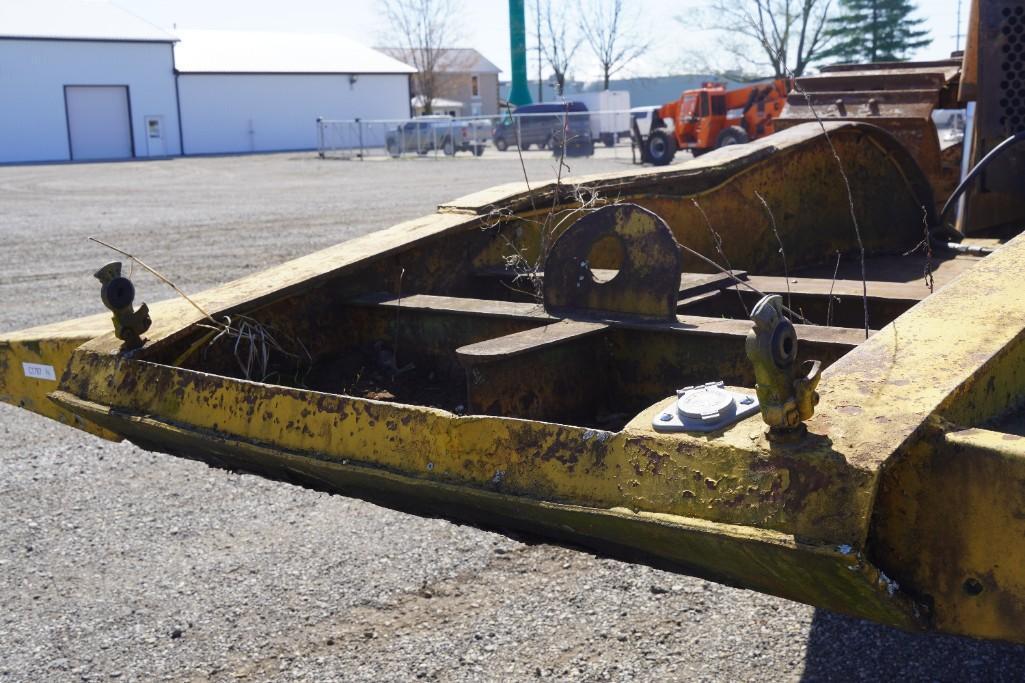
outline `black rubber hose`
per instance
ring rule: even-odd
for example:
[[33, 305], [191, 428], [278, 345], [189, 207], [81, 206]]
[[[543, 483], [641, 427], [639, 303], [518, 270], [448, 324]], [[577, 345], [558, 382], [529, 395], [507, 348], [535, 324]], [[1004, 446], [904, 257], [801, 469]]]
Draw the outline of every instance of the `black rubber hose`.
[[968, 173], [955, 189], [946, 201], [940, 212], [938, 219], [939, 226], [948, 230], [951, 235], [959, 241], [965, 237], [956, 228], [944, 226], [945, 217], [968, 186], [993, 160], [1011, 146], [1025, 139], [1025, 130], [1016, 133], [1003, 141], [987, 153]]

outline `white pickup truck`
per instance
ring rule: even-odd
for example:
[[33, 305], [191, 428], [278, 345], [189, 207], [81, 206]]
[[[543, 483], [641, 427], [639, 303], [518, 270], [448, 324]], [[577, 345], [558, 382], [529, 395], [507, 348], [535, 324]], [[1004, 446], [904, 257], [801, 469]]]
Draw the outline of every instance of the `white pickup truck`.
[[386, 142], [388, 153], [394, 158], [406, 153], [415, 151], [418, 155], [425, 155], [431, 151], [440, 150], [446, 155], [453, 155], [459, 151], [471, 152], [476, 156], [481, 156], [488, 141], [492, 123], [487, 120], [459, 120], [446, 116], [422, 116], [406, 122], [387, 135]]

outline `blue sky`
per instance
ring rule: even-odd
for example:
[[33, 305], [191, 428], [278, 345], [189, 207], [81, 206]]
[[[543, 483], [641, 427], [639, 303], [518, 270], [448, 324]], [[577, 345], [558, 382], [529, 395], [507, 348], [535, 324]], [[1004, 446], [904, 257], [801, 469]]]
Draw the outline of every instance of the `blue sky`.
[[[115, 0], [118, 5], [162, 27], [234, 29], [340, 33], [365, 44], [381, 44], [386, 28], [376, 0], [356, 2], [333, 0], [289, 0], [285, 2], [262, 2], [250, 0]], [[694, 61], [693, 54], [717, 55], [717, 34], [673, 21], [666, 21], [666, 17], [691, 16], [691, 11], [705, 4], [704, 0], [626, 0], [644, 11], [635, 17], [639, 27], [656, 41], [652, 49], [632, 66], [629, 75], [650, 76], [701, 70], [701, 65]], [[474, 47], [503, 70], [503, 79], [509, 76], [509, 52], [507, 4], [504, 0], [462, 0], [463, 11], [456, 27], [462, 37], [461, 46]], [[927, 20], [925, 26], [931, 33], [934, 44], [914, 56], [921, 59], [945, 58], [955, 47], [957, 0], [918, 0], [919, 16]], [[582, 46], [573, 71], [574, 78], [587, 80], [598, 76], [595, 65]], [[966, 25], [970, 0], [963, 0], [962, 25]], [[568, 3], [574, 0], [555, 0]], [[536, 66], [529, 71], [536, 74]], [[731, 66], [724, 62], [718, 66]]]

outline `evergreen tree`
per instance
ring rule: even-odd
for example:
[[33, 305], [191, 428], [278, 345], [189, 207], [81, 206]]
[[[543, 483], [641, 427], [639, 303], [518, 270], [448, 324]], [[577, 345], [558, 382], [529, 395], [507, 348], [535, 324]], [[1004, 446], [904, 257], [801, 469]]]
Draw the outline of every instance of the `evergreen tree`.
[[909, 53], [931, 43], [928, 32], [919, 28], [925, 19], [910, 17], [915, 8], [912, 0], [840, 0], [841, 15], [830, 20], [826, 35], [833, 42], [830, 48], [822, 54], [823, 58], [835, 58], [844, 62], [874, 62], [899, 61], [907, 58]]

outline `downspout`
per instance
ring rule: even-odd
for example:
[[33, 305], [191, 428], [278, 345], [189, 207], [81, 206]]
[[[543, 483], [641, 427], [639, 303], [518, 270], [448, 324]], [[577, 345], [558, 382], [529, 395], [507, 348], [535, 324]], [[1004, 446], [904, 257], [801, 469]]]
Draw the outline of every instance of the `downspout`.
[[407, 99], [409, 118], [415, 118], [415, 112], [413, 104], [414, 93], [413, 92], [414, 88], [413, 83], [413, 78], [414, 74], [407, 74], [407, 91], [408, 95]]
[[180, 74], [176, 67], [176, 63], [174, 51], [174, 43], [171, 43], [172, 61], [172, 69], [174, 77], [177, 118], [179, 137], [179, 156], [186, 156], [184, 144], [183, 128], [180, 97], [179, 82], [179, 78]]

